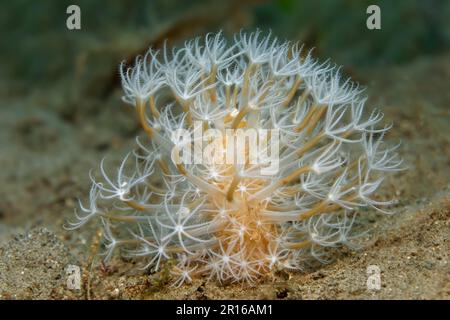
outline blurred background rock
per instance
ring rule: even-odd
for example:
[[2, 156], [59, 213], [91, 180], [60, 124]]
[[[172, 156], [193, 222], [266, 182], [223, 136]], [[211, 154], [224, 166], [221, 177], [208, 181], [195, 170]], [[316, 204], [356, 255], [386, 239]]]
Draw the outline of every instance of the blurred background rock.
[[[450, 47], [450, 2], [445, 0], [405, 0], [401, 1], [335, 0], [241, 0], [219, 1], [180, 0], [92, 1], [87, 0], [35, 1], [19, 0], [2, 3], [0, 12], [1, 64], [1, 77], [16, 84], [18, 90], [38, 86], [53, 86], [54, 82], [69, 76], [85, 79], [94, 87], [88, 91], [97, 92], [106, 84], [97, 81], [103, 72], [115, 73], [117, 63], [125, 57], [130, 57], [151, 45], [159, 47], [166, 38], [173, 44], [201, 34], [222, 29], [229, 35], [243, 28], [251, 30], [257, 27], [267, 30], [271, 29], [278, 37], [302, 41], [310, 48], [315, 47], [315, 54], [324, 59], [330, 57], [337, 63], [356, 69], [364, 67], [407, 63], [421, 55], [440, 53]], [[71, 4], [80, 5], [82, 16], [82, 31], [68, 31], [65, 22], [67, 17], [66, 8]], [[371, 4], [376, 4], [381, 8], [382, 30], [367, 30], [366, 25], [366, 7]]]

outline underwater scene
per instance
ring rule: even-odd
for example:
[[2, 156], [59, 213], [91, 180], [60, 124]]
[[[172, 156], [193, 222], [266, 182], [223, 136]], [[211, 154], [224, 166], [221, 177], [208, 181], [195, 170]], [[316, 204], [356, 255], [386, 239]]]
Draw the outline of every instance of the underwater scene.
[[450, 2], [443, 0], [362, 1], [349, 0], [232, 0], [40, 1], [18, 0], [0, 4], [0, 300], [317, 300], [449, 300], [450, 169]]

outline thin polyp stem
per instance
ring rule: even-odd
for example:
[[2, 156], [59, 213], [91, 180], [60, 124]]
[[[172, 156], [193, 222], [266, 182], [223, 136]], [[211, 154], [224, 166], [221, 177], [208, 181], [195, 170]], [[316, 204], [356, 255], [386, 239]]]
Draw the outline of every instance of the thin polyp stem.
[[310, 121], [309, 120], [307, 132], [309, 134], [311, 134], [315, 127], [316, 127], [317, 123], [320, 119], [326, 110], [326, 106], [320, 105], [322, 106], [318, 106], [314, 115]]
[[134, 201], [130, 200], [128, 201], [124, 201], [125, 204], [134, 209], [138, 211], [146, 211], [147, 209], [146, 207]]
[[283, 106], [286, 107], [288, 106], [298, 89], [302, 81], [302, 80], [299, 76], [295, 81], [292, 87], [287, 94], [286, 100], [283, 102]]
[[310, 118], [311, 118], [315, 111], [315, 106], [311, 106], [310, 110], [308, 112], [300, 124], [294, 129], [296, 131], [294, 132], [299, 132], [303, 130], [309, 123]]
[[289, 183], [300, 175], [307, 172], [311, 170], [312, 169], [308, 166], [304, 166], [306, 167], [301, 167], [297, 169], [293, 172], [287, 176], [279, 180], [278, 184], [281, 185], [285, 185]]
[[140, 123], [145, 132], [151, 137], [153, 136], [153, 129], [149, 126], [145, 113], [145, 106], [144, 102], [140, 99], [138, 98], [136, 101], [136, 106], [139, 118]]
[[309, 240], [306, 240], [302, 241], [294, 243], [286, 243], [283, 245], [290, 249], [299, 250], [297, 249], [302, 249], [311, 245], [313, 243]]
[[243, 106], [243, 105], [247, 105], [248, 99], [248, 89], [249, 85], [250, 77], [256, 66], [254, 64], [250, 63], [245, 72], [244, 76], [242, 89], [240, 97], [241, 97], [240, 105]]
[[308, 166], [304, 166], [306, 167], [301, 167], [297, 169], [293, 172], [287, 176], [267, 186], [256, 193], [249, 197], [249, 200], [259, 199], [263, 199], [267, 197], [271, 194], [278, 188], [283, 185], [287, 184], [300, 175], [312, 169]]
[[181, 160], [179, 157], [179, 149], [178, 147], [174, 147], [174, 151], [173, 155], [175, 158], [174, 160], [176, 164], [176, 167], [180, 174], [181, 174], [186, 177], [187, 181], [188, 180], [201, 190], [202, 190], [213, 196], [215, 196], [219, 195], [224, 196], [224, 192], [215, 186], [209, 183], [201, 178], [194, 175], [189, 171], [186, 168], [181, 162]]
[[233, 201], [233, 199], [234, 193], [241, 179], [240, 178], [238, 175], [235, 175], [233, 178], [231, 183], [227, 192], [227, 199], [229, 202]]
[[160, 117], [160, 114], [155, 105], [155, 100], [153, 96], [150, 96], [149, 101], [150, 110], [154, 118], [157, 119]]
[[310, 149], [320, 141], [324, 135], [323, 131], [322, 133], [320, 133], [306, 143], [300, 148], [297, 151], [297, 155], [300, 156], [302, 155]]
[[251, 109], [247, 106], [245, 107], [239, 111], [238, 116], [237, 114], [232, 124], [232, 129], [237, 129], [240, 123], [245, 116], [246, 115], [247, 115], [250, 110]]

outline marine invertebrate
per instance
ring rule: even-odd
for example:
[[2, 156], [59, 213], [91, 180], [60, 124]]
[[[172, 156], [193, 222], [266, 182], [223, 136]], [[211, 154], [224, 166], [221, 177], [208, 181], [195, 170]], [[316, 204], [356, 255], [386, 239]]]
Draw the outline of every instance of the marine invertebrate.
[[[363, 207], [383, 212], [393, 201], [381, 201], [374, 195], [383, 182], [385, 173], [400, 170], [402, 161], [395, 152], [396, 147], [385, 147], [383, 136], [390, 126], [379, 127], [383, 114], [376, 110], [365, 116], [363, 111], [366, 100], [357, 84], [342, 78], [338, 67], [316, 61], [296, 43], [284, 42], [258, 32], [236, 34], [230, 47], [220, 33], [188, 41], [182, 48], [158, 52], [150, 49], [144, 57], [137, 57], [133, 67], [120, 66], [124, 94], [123, 100], [134, 107], [147, 138], [137, 140], [137, 149], [126, 156], [115, 174], [106, 172], [103, 160], [100, 165], [102, 177], [99, 181], [91, 175], [92, 185], [88, 206], [81, 205], [81, 212], [67, 228], [78, 228], [93, 218], [100, 219], [104, 229], [106, 259], [118, 248], [126, 256], [148, 258], [146, 267], [157, 271], [166, 260], [175, 259], [177, 263], [172, 272], [177, 275], [176, 286], [201, 274], [220, 281], [252, 281], [276, 268], [300, 269], [310, 258], [325, 261], [328, 248], [346, 245], [356, 236], [353, 226]], [[244, 143], [233, 141], [244, 132]]]

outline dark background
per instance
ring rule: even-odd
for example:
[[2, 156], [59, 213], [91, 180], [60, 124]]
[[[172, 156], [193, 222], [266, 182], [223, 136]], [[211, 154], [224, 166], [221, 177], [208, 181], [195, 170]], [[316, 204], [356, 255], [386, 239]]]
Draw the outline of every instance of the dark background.
[[[229, 35], [243, 28], [252, 30], [258, 27], [264, 30], [272, 30], [277, 37], [304, 42], [309, 48], [316, 47], [315, 54], [324, 59], [330, 58], [337, 63], [345, 65], [348, 69], [408, 63], [419, 56], [437, 54], [449, 49], [450, 39], [450, 2], [445, 0], [401, 0], [397, 1], [339, 0], [283, 0], [177, 1], [173, 0], [97, 1], [86, 0], [36, 1], [2, 1], [0, 13], [0, 36], [2, 44], [0, 54], [1, 76], [22, 86], [31, 83], [35, 85], [52, 85], [53, 82], [76, 73], [81, 60], [86, 59], [86, 72], [96, 72], [101, 67], [91, 56], [99, 53], [103, 61], [114, 71], [114, 66], [122, 59], [145, 49], [149, 45], [158, 46], [165, 39], [175, 43], [208, 32], [222, 30]], [[82, 14], [82, 31], [69, 31], [66, 27], [66, 7], [71, 4], [79, 4]], [[366, 7], [371, 4], [377, 4], [381, 9], [382, 30], [367, 30], [366, 25]]]

